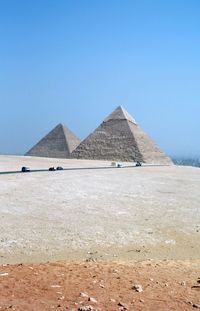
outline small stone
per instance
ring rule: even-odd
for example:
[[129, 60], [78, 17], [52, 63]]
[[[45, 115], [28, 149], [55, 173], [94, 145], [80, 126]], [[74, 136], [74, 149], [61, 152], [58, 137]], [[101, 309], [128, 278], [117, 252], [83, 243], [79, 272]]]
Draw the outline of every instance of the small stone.
[[186, 286], [186, 282], [184, 281], [183, 280], [180, 284], [183, 286]]
[[91, 297], [89, 297], [88, 300], [89, 301], [93, 303], [97, 303], [98, 302], [95, 298]]
[[200, 285], [198, 284], [199, 285], [194, 285], [190, 288], [195, 289], [200, 289]]
[[7, 276], [9, 274], [7, 273], [1, 273], [0, 276]]
[[100, 284], [98, 285], [102, 288], [104, 288], [106, 287], [102, 284]]
[[192, 305], [194, 304], [190, 301], [184, 301], [187, 303], [191, 305]]
[[78, 311], [91, 311], [96, 310], [91, 306], [82, 306], [78, 308]]
[[114, 303], [116, 302], [116, 300], [111, 298], [110, 301]]
[[88, 258], [84, 261], [89, 262], [94, 262], [98, 261], [94, 258], [90, 257], [91, 258]]
[[87, 298], [89, 298], [89, 295], [87, 293], [81, 292], [80, 295], [80, 297]]
[[120, 310], [128, 310], [128, 308], [126, 304], [121, 302], [119, 302], [118, 305], [120, 308], [121, 306]]
[[194, 309], [195, 308], [199, 308], [200, 310], [200, 304], [193, 304]]
[[137, 292], [143, 292], [143, 289], [141, 285], [140, 284], [136, 284], [134, 285], [133, 285], [132, 289], [133, 289]]
[[64, 300], [65, 296], [60, 296], [62, 297], [58, 297], [58, 300]]

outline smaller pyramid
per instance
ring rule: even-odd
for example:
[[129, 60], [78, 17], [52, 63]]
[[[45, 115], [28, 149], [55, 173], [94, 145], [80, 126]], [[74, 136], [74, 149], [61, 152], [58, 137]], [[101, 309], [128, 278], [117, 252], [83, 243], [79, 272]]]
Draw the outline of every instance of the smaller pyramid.
[[24, 155], [28, 156], [47, 157], [52, 158], [69, 158], [72, 151], [79, 145], [80, 141], [70, 130], [61, 124], [59, 124], [51, 131], [35, 145]]

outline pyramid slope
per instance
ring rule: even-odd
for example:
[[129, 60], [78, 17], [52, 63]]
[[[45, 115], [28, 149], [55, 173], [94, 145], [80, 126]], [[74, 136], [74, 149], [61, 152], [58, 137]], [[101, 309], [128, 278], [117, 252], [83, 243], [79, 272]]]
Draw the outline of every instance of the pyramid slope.
[[[129, 128], [127, 121], [123, 120], [120, 121], [120, 129], [119, 127], [119, 123], [117, 120], [113, 120], [110, 122], [105, 122], [101, 125], [85, 140], [72, 152], [72, 157], [75, 158], [89, 159], [106, 160], [117, 160], [130, 161], [130, 155], [136, 154], [135, 155], [139, 161], [143, 160], [142, 156], [138, 150], [133, 150], [136, 143]], [[131, 161], [133, 161], [133, 157], [131, 157]]]
[[73, 151], [71, 156], [74, 158], [88, 159], [126, 161], [140, 161], [145, 163], [166, 164], [172, 164], [172, 161], [166, 156], [146, 133], [140, 128], [132, 117], [128, 114], [124, 108], [118, 107], [114, 112], [110, 114], [96, 130], [91, 134]]
[[67, 128], [62, 125], [63, 124], [59, 124], [43, 138], [24, 155], [29, 156], [47, 157], [54, 158], [69, 158], [72, 151], [78, 146], [80, 142], [78, 138]]
[[129, 123], [130, 128], [132, 133], [133, 133], [135, 141], [136, 141], [137, 147], [140, 151], [143, 157], [143, 162], [145, 163], [160, 164], [164, 164], [168, 165], [173, 164], [172, 160], [167, 156], [151, 138], [137, 125], [136, 125]]

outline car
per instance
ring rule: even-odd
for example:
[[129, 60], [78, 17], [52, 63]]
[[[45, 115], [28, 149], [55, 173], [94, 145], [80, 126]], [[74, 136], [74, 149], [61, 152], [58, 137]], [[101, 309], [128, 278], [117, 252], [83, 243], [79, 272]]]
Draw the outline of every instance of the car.
[[111, 166], [114, 167], [120, 168], [123, 167], [123, 164], [119, 162], [111, 162]]
[[63, 167], [59, 166], [55, 169], [58, 170], [63, 170]]
[[50, 171], [54, 171], [57, 170], [53, 167], [50, 167], [49, 170]]
[[135, 165], [137, 167], [142, 166], [141, 162], [137, 161]]
[[30, 168], [28, 167], [23, 166], [21, 169], [21, 172], [30, 172]]

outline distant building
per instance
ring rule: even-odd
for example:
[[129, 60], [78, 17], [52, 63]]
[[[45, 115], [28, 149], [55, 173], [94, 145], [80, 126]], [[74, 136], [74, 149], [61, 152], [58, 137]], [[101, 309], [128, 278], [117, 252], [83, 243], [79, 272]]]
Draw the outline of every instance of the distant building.
[[126, 161], [137, 161], [158, 164], [172, 164], [171, 159], [163, 152], [160, 149], [154, 142], [139, 126], [123, 107], [120, 106], [109, 115], [100, 125], [99, 127], [84, 140], [78, 146], [72, 153], [71, 157], [79, 159], [88, 159]]
[[58, 124], [56, 127], [43, 138], [24, 155], [29, 156], [46, 157], [55, 158], [69, 158], [72, 151], [79, 145], [80, 141], [70, 130], [61, 124]]

